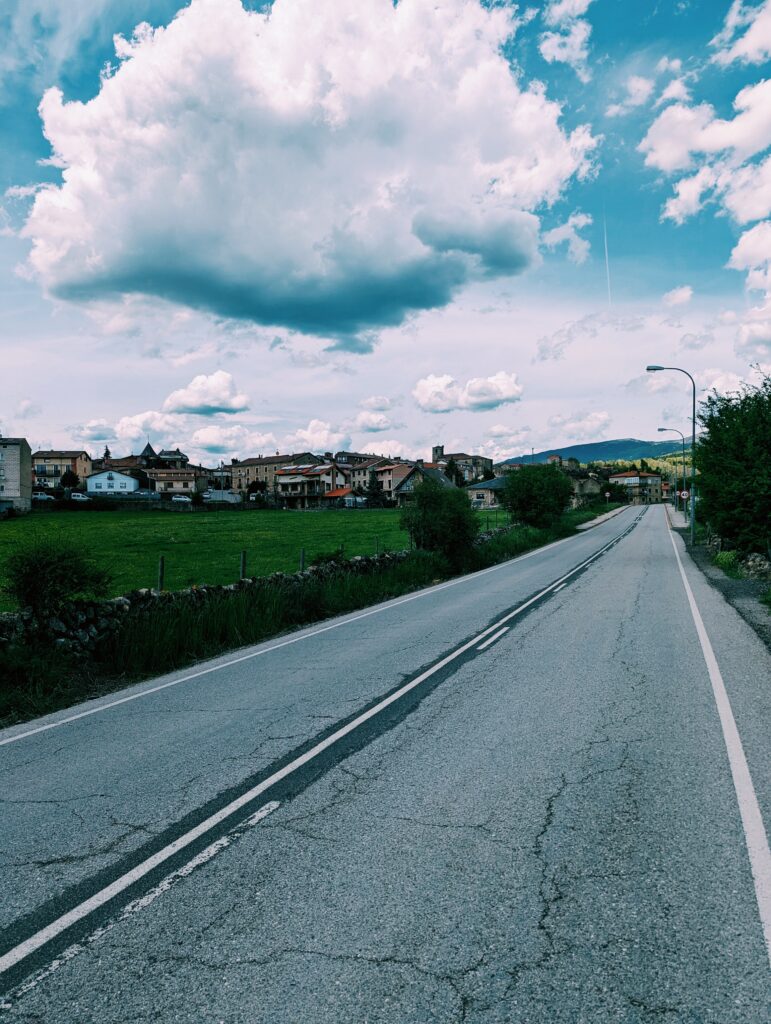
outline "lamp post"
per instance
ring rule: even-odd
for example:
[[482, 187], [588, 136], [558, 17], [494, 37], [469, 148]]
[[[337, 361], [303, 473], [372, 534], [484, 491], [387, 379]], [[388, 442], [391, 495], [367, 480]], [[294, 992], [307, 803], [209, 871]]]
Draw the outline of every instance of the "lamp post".
[[[667, 428], [659, 427], [657, 432], [673, 432], [678, 433], [682, 440], [682, 456], [683, 478], [683, 488], [685, 488], [685, 439], [684, 434], [675, 428]], [[677, 508], [677, 501], [676, 506]]]
[[692, 441], [691, 464], [690, 511], [690, 531], [691, 545], [695, 547], [695, 504], [694, 500], [695, 478], [695, 460], [694, 462], [696, 435], [696, 385], [692, 375], [682, 368], [655, 365], [647, 365], [646, 372], [673, 371], [680, 372], [686, 375], [691, 382], [692, 388]]

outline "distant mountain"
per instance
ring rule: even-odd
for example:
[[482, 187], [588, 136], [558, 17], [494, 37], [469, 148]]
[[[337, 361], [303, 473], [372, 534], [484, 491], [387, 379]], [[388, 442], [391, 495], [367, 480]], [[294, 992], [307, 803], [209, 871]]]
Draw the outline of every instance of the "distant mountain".
[[[502, 464], [519, 463], [545, 463], [550, 455], [559, 454], [563, 459], [574, 458], [582, 463], [593, 462], [609, 462], [617, 460], [633, 461], [642, 458], [659, 458], [672, 453], [678, 453], [681, 449], [680, 438], [675, 438], [664, 441], [645, 441], [631, 438], [557, 447], [538, 452], [532, 456], [528, 453], [506, 459]], [[690, 444], [686, 443], [686, 449], [690, 450]]]

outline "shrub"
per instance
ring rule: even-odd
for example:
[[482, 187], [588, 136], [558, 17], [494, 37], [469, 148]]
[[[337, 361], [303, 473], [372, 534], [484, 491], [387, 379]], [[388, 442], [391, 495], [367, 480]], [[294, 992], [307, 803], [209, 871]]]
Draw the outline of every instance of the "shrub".
[[75, 545], [47, 539], [35, 541], [12, 553], [5, 563], [3, 590], [23, 608], [31, 608], [38, 617], [53, 615], [69, 600], [104, 596], [107, 592], [111, 578], [109, 573], [97, 565]]
[[400, 519], [400, 527], [407, 531], [418, 549], [441, 554], [456, 571], [471, 560], [473, 543], [480, 529], [479, 521], [464, 490], [443, 487], [429, 478], [415, 488], [412, 501], [403, 509]]
[[571, 480], [554, 466], [532, 465], [508, 473], [502, 501], [516, 520], [528, 525], [547, 528], [556, 523], [569, 504], [572, 493]]
[[724, 572], [729, 575], [738, 576], [739, 572], [739, 553], [735, 550], [718, 552], [713, 559], [714, 564]]

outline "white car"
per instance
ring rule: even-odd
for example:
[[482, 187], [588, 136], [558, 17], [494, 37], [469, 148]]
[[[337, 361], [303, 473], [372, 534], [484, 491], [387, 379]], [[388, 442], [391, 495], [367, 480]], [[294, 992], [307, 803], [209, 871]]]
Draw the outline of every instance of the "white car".
[[51, 495], [40, 492], [36, 492], [32, 494], [32, 501], [53, 501], [56, 499]]
[[171, 499], [172, 503], [179, 503], [192, 504], [192, 500], [188, 495], [174, 495]]
[[72, 492], [69, 498], [73, 501], [80, 502], [87, 502], [91, 500], [89, 496], [81, 492]]

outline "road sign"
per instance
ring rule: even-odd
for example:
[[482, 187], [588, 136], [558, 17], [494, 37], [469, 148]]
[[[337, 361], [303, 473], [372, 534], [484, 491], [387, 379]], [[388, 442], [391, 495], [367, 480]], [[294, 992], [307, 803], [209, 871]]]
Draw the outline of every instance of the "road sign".
[[680, 496], [684, 499], [688, 499], [690, 495], [688, 490], [682, 490], [684, 491], [680, 492]]
[[611, 493], [606, 491], [604, 496], [607, 498], [609, 498]]

